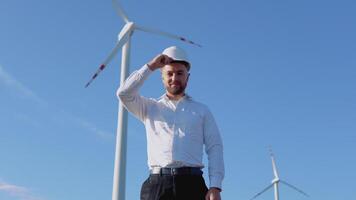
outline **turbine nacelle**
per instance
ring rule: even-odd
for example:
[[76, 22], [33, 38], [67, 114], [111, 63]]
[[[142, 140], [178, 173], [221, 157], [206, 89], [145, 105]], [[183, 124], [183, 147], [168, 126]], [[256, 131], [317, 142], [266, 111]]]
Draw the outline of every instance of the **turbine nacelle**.
[[118, 40], [120, 41], [121, 39], [126, 38], [131, 35], [135, 28], [135, 24], [132, 22], [127, 22], [124, 26], [120, 32], [118, 36]]
[[281, 180], [277, 177], [278, 178], [274, 178], [271, 182], [273, 185], [275, 183], [279, 183], [280, 181]]

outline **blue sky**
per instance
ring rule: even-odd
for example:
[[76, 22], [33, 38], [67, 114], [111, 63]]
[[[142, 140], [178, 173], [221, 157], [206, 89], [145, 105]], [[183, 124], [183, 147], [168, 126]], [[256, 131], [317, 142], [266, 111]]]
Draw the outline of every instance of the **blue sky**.
[[[213, 112], [222, 134], [225, 148], [226, 177], [223, 186], [222, 199], [248, 199], [268, 185], [273, 177], [268, 150], [269, 144], [273, 147], [281, 178], [301, 188], [314, 199], [332, 200], [337, 199], [351, 199], [355, 197], [356, 173], [356, 67], [356, 3], [350, 0], [278, 1], [194, 1], [122, 0], [121, 3], [131, 19], [141, 25], [159, 29], [185, 36], [203, 45], [199, 48], [166, 38], [139, 32], [133, 35], [131, 58], [131, 71], [137, 69], [169, 45], [178, 45], [186, 49], [192, 61], [191, 76], [187, 92], [197, 100], [206, 103]], [[1, 0], [0, 6], [0, 200], [46, 200], [111, 199], [115, 141], [118, 101], [114, 95], [119, 83], [120, 55], [116, 58], [88, 89], [84, 89], [84, 85], [113, 47], [123, 23], [112, 8], [111, 1], [52, 1], [19, 1]], [[130, 115], [128, 139], [127, 199], [138, 199], [140, 187], [147, 174], [146, 140], [143, 125]], [[151, 76], [140, 92], [149, 97], [158, 97], [164, 92], [158, 72]], [[280, 194], [282, 199], [296, 200], [308, 199], [288, 188], [281, 185]], [[273, 194], [270, 190], [258, 199], [273, 199]]]

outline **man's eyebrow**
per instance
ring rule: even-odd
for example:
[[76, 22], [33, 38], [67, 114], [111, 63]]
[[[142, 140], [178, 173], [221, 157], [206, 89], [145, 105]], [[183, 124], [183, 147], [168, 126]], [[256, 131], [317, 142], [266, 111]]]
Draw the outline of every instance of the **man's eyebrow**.
[[166, 73], [175, 73], [184, 72], [184, 70], [180, 69], [178, 70], [166, 70]]

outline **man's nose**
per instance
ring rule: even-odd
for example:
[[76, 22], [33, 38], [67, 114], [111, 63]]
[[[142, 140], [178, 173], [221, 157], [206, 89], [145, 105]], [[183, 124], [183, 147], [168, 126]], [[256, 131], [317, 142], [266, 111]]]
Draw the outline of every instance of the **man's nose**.
[[172, 77], [172, 81], [175, 81], [177, 78], [177, 74], [175, 73], [173, 73]]

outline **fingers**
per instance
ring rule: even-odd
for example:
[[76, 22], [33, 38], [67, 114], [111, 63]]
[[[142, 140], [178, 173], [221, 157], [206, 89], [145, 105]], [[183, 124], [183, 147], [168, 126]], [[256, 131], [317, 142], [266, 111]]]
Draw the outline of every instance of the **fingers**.
[[162, 55], [160, 56], [159, 57], [159, 63], [161, 66], [165, 65], [168, 61], [169, 60], [165, 57], [167, 56]]
[[149, 62], [148, 64], [151, 70], [155, 70], [156, 69], [161, 68], [166, 65], [172, 62], [174, 60], [168, 56], [163, 54], [160, 54], [158, 55]]
[[159, 61], [161, 65], [162, 66], [166, 65], [172, 62], [173, 60], [173, 59], [166, 55], [161, 54], [159, 57], [160, 60]]
[[209, 190], [206, 195], [205, 198], [205, 200], [210, 200], [211, 191]]
[[215, 191], [213, 190], [209, 190], [206, 195], [205, 198], [205, 200], [221, 200], [220, 192]]

